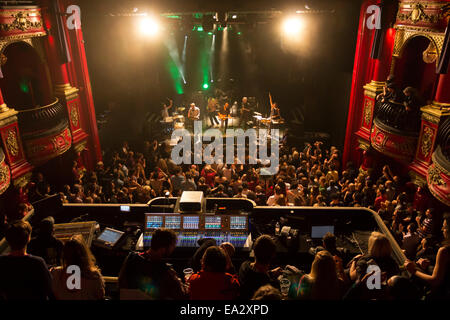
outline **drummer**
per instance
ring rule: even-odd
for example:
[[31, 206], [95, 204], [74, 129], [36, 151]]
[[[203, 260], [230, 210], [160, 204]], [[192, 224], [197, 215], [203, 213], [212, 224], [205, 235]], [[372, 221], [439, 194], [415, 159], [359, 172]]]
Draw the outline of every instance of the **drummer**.
[[164, 120], [170, 116], [169, 113], [169, 109], [172, 108], [173, 104], [173, 100], [169, 99], [170, 102], [168, 107], [165, 102], [164, 104], [163, 102], [163, 107], [161, 112], [163, 120]]

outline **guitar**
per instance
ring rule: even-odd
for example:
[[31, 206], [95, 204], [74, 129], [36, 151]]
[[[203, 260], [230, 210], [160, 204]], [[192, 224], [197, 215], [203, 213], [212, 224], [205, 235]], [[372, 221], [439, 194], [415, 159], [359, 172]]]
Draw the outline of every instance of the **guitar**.
[[218, 116], [221, 121], [228, 119], [232, 118], [231, 117], [229, 113], [229, 104], [227, 101], [224, 106], [222, 112], [220, 112], [219, 111]]

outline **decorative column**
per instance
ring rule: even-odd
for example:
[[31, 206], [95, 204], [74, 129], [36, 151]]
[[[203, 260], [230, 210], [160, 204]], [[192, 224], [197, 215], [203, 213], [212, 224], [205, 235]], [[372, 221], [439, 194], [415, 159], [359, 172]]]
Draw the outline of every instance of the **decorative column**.
[[4, 102], [2, 94], [0, 89], [0, 139], [5, 155], [6, 161], [10, 168], [11, 179], [15, 186], [23, 186], [27, 184], [31, 177], [32, 166], [28, 162], [25, 157], [17, 120], [17, 116], [18, 112], [13, 109], [8, 108]]
[[431, 104], [421, 108], [422, 114], [422, 120], [420, 133], [414, 161], [413, 162], [410, 167], [410, 176], [419, 184], [426, 184], [425, 178], [432, 162], [432, 156], [436, 146], [435, 146], [438, 130], [441, 124], [450, 114], [450, 74], [441, 74], [439, 78], [434, 100]]
[[[67, 42], [64, 35], [64, 30], [61, 29], [65, 27], [64, 20], [60, 15], [60, 12], [55, 12], [59, 8], [58, 1], [53, 2], [49, 1], [49, 7], [45, 8], [44, 13], [44, 17], [49, 33], [45, 46], [49, 61], [49, 65], [54, 85], [53, 91], [55, 96], [59, 99], [60, 103], [66, 108], [69, 121], [69, 125], [72, 135], [72, 142], [76, 153], [82, 152], [86, 144], [86, 139], [88, 135], [82, 129], [80, 113], [80, 99], [78, 93], [79, 90], [71, 85], [69, 78], [69, 74], [66, 60], [70, 60], [70, 56], [67, 57], [68, 53]], [[62, 54], [61, 50], [65, 51]]]
[[361, 133], [364, 135], [367, 140], [370, 140], [371, 131], [374, 113], [374, 109], [377, 95], [383, 92], [383, 88], [386, 82], [385, 82], [390, 72], [390, 68], [393, 46], [395, 35], [395, 29], [390, 28], [386, 30], [384, 35], [382, 53], [379, 59], [374, 59], [374, 64], [372, 81], [364, 86], [364, 99], [362, 111]]

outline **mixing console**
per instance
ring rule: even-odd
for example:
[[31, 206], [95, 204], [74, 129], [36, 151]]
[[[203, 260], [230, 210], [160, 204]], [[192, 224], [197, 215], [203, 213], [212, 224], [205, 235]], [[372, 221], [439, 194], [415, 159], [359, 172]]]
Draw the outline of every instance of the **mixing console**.
[[153, 230], [163, 227], [174, 230], [178, 235], [177, 247], [189, 247], [193, 248], [198, 247], [198, 239], [211, 238], [215, 240], [219, 246], [222, 242], [230, 242], [236, 247], [240, 248], [244, 247], [249, 236], [248, 227], [248, 216], [209, 215], [193, 215], [171, 214], [146, 214], [146, 229], [143, 235], [143, 244], [145, 248], [150, 247]]

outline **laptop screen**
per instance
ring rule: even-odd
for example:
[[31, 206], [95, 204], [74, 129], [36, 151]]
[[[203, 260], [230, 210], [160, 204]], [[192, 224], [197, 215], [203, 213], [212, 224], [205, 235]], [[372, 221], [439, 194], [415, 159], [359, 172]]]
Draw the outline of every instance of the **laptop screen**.
[[329, 232], [333, 234], [334, 234], [334, 226], [312, 226], [311, 231], [311, 238], [314, 239], [319, 239], [323, 238], [324, 235]]

